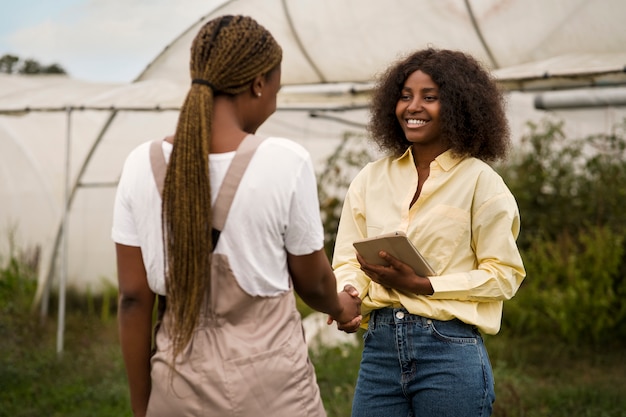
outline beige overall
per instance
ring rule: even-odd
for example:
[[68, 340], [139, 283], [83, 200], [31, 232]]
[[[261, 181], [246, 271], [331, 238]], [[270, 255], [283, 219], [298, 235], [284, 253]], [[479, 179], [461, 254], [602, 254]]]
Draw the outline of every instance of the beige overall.
[[[230, 268], [227, 255], [212, 254], [210, 296], [192, 340], [184, 352], [178, 357], [173, 372], [170, 364], [171, 358], [170, 341], [167, 330], [169, 318], [166, 314], [156, 336], [157, 349], [151, 361], [152, 389], [147, 412], [148, 417], [203, 416], [269, 416], [273, 417], [326, 416], [321, 400], [313, 366], [309, 359], [300, 316], [296, 308], [293, 292], [289, 291], [275, 297], [251, 296], [241, 289]], [[232, 197], [221, 198], [222, 194], [234, 194], [235, 190], [221, 192], [233, 178], [241, 177], [251, 155], [238, 158], [239, 153], [254, 152], [260, 141], [254, 136], [248, 136], [238, 150], [225, 179], [214, 209], [215, 216], [214, 225], [223, 227], [230, 202], [217, 209], [226, 200], [232, 201]], [[153, 166], [158, 185], [161, 190], [165, 164], [159, 142], [152, 147], [161, 155], [161, 168]], [[235, 161], [248, 158], [243, 163]]]

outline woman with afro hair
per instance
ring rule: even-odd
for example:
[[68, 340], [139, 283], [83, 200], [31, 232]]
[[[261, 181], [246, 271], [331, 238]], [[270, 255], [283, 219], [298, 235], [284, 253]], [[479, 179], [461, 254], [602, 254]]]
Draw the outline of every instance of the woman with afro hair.
[[[355, 287], [362, 298], [364, 345], [353, 405], [353, 417], [376, 416], [436, 416], [473, 417], [490, 415], [495, 397], [491, 365], [481, 335], [498, 333], [500, 327], [503, 302], [514, 296], [526, 274], [516, 243], [520, 227], [519, 213], [515, 199], [502, 179], [487, 163], [505, 157], [509, 146], [509, 133], [502, 95], [489, 73], [472, 57], [462, 52], [429, 48], [416, 52], [392, 65], [379, 80], [372, 98], [369, 133], [386, 156], [365, 166], [352, 182], [346, 196], [338, 231], [333, 263], [339, 287], [350, 284]], [[411, 267], [383, 251], [378, 252], [386, 266], [369, 263], [354, 250], [353, 241], [399, 231], [406, 234], [436, 272], [431, 276], [418, 276]]]

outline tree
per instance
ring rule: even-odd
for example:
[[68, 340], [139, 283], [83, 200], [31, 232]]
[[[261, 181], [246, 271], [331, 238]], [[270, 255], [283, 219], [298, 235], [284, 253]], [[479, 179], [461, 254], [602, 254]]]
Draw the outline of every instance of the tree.
[[6, 54], [0, 58], [0, 73], [12, 74], [16, 73], [28, 75], [35, 74], [67, 74], [63, 67], [56, 63], [49, 65], [43, 65], [38, 61], [34, 59], [21, 59], [17, 56], [9, 54]]
[[22, 64], [19, 69], [18, 72], [22, 74], [38, 74], [42, 72], [42, 67], [40, 63], [32, 59], [27, 59], [22, 62]]
[[10, 74], [14, 72], [14, 69], [15, 65], [19, 60], [20, 59], [16, 56], [8, 54], [6, 54], [0, 58], [0, 73], [6, 73]]

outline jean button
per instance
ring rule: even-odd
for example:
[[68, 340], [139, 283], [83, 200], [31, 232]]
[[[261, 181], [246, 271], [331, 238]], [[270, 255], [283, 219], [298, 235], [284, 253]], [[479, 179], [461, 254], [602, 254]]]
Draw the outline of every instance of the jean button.
[[397, 311], [395, 315], [397, 319], [403, 319], [405, 315], [404, 312], [401, 311]]

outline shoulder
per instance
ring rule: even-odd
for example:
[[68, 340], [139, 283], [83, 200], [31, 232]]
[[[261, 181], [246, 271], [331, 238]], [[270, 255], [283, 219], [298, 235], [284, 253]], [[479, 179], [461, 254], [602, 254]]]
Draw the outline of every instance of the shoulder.
[[306, 148], [293, 140], [285, 138], [279, 137], [267, 137], [263, 142], [260, 147], [260, 149], [265, 149], [266, 151], [279, 152], [280, 154], [289, 155], [295, 158], [306, 159], [310, 159], [310, 154]]
[[265, 170], [270, 170], [276, 173], [283, 172], [306, 171], [310, 171], [314, 170], [311, 156], [307, 149], [298, 143], [289, 139], [277, 137], [268, 137], [260, 144], [253, 161], [256, 166], [260, 166]]
[[124, 162], [120, 180], [120, 183], [129, 184], [144, 180], [145, 175], [151, 171], [150, 151], [151, 141], [147, 141], [137, 146], [129, 152]]
[[489, 164], [477, 158], [469, 157], [461, 163], [465, 171], [463, 174], [464, 178], [474, 178], [476, 194], [477, 200], [483, 200], [487, 201], [496, 198], [514, 199], [512, 193], [499, 173]]
[[126, 170], [126, 166], [133, 165], [145, 160], [149, 162], [149, 156], [150, 148], [152, 141], [148, 141], [140, 144], [130, 151], [126, 158], [125, 165]]
[[403, 169], [403, 161], [397, 158], [390, 156], [386, 156], [367, 163], [357, 174], [353, 180], [357, 182], [362, 181], [368, 181], [371, 177], [378, 178], [388, 175], [394, 171]]
[[483, 179], [497, 180], [501, 180], [501, 176], [495, 170], [492, 166], [485, 162], [477, 158], [473, 157], [467, 157], [460, 161], [458, 165], [459, 169], [463, 171], [468, 175], [474, 175]]

